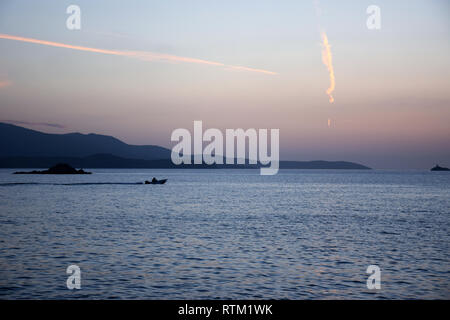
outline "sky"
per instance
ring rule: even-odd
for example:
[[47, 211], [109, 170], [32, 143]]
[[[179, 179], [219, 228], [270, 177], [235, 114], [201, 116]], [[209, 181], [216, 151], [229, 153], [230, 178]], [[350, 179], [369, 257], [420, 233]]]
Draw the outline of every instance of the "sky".
[[[180, 127], [193, 131], [193, 120], [202, 120], [204, 128], [280, 129], [280, 156], [282, 160], [342, 160], [358, 162], [379, 169], [429, 169], [437, 163], [450, 167], [450, 95], [449, 84], [450, 62], [450, 3], [445, 0], [386, 1], [382, 0], [334, 1], [197, 0], [183, 1], [102, 1], [98, 0], [46, 1], [1, 0], [0, 5], [0, 120], [51, 133], [79, 132], [112, 135], [129, 144], [157, 144], [172, 149], [171, 132]], [[328, 38], [335, 80], [334, 102], [330, 103], [326, 92], [330, 85], [330, 73], [322, 58], [324, 32]], [[66, 8], [74, 3], [81, 8], [81, 30], [68, 30]], [[381, 29], [369, 30], [365, 24], [369, 16], [365, 11], [369, 5], [377, 5], [381, 11]]]

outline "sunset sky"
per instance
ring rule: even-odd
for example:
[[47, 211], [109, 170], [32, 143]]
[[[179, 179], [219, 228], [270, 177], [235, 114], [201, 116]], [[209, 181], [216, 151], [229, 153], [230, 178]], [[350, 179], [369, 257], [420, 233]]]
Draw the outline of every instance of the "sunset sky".
[[[0, 8], [0, 122], [11, 122], [30, 128], [53, 133], [79, 132], [112, 135], [130, 144], [155, 144], [171, 148], [170, 133], [177, 128], [193, 129], [193, 120], [202, 120], [204, 128], [280, 128], [280, 154], [282, 160], [342, 160], [358, 162], [376, 168], [428, 169], [437, 163], [450, 167], [450, 2], [446, 0], [388, 1], [320, 1], [321, 16], [317, 15], [314, 1], [241, 1], [228, 0], [178, 1], [80, 1], [43, 1], [1, 0]], [[331, 105], [326, 92], [330, 84], [329, 73], [322, 60], [321, 32], [326, 32], [331, 50], [336, 84]], [[68, 30], [66, 8], [73, 3], [81, 7], [81, 30]], [[381, 7], [381, 30], [368, 30], [366, 9], [370, 4]]]

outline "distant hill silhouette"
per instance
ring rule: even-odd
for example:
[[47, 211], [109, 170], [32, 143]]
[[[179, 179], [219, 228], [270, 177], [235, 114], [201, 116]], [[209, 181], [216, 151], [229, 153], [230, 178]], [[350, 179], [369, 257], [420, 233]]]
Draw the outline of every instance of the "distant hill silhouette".
[[[46, 168], [58, 163], [70, 163], [72, 166], [82, 168], [189, 168], [193, 169], [218, 168], [260, 168], [260, 165], [251, 165], [247, 164], [243, 165], [216, 165], [218, 164], [208, 165], [204, 164], [200, 165], [174, 165], [170, 159], [147, 160], [139, 159], [128, 159], [108, 154], [99, 154], [81, 158], [73, 157], [4, 157], [0, 158], [0, 168]], [[280, 161], [280, 168], [285, 169], [371, 169], [367, 167], [356, 163], [341, 161], [332, 162], [328, 161]]]
[[160, 159], [170, 159], [171, 150], [165, 148], [153, 145], [143, 146], [129, 145], [113, 137], [104, 135], [72, 133], [66, 134], [49, 134], [5, 123], [0, 123], [0, 157], [22, 156], [31, 157], [86, 157], [98, 153], [112, 154], [120, 157], [149, 160]]
[[[144, 146], [129, 145], [113, 137], [104, 135], [72, 133], [66, 134], [49, 134], [9, 124], [0, 123], [0, 168], [47, 168], [59, 163], [66, 163], [78, 168], [191, 168], [195, 169], [210, 168], [259, 168], [261, 165], [205, 165], [174, 165], [170, 158], [171, 150], [154, 145]], [[371, 169], [365, 166], [356, 163], [341, 161], [280, 161], [280, 168], [291, 169]]]

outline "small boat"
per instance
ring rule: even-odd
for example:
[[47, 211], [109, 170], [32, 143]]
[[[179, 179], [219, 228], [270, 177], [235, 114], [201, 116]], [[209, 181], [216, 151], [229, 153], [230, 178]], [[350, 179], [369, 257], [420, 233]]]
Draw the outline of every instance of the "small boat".
[[445, 167], [441, 167], [438, 165], [437, 165], [430, 170], [432, 171], [450, 171], [450, 169]]
[[163, 184], [168, 180], [166, 179], [158, 180], [155, 178], [154, 178], [150, 181], [147, 180], [143, 183], [146, 184]]

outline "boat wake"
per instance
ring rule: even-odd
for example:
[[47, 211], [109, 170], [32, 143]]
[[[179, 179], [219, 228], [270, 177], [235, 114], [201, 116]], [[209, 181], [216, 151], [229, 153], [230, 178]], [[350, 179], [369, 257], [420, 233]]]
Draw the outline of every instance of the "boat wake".
[[95, 185], [141, 185], [145, 183], [141, 182], [128, 183], [112, 182], [103, 182], [83, 183], [45, 183], [25, 182], [16, 182], [12, 183], [0, 183], [0, 186], [8, 186], [29, 185], [44, 185], [65, 186], [76, 186]]

